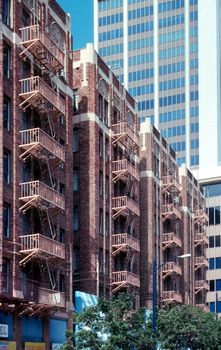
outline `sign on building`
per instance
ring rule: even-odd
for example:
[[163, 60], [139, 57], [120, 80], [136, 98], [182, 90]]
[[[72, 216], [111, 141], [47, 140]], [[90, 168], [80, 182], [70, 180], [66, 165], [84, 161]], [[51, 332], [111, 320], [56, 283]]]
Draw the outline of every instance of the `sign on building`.
[[6, 324], [0, 324], [0, 338], [8, 338], [8, 325]]

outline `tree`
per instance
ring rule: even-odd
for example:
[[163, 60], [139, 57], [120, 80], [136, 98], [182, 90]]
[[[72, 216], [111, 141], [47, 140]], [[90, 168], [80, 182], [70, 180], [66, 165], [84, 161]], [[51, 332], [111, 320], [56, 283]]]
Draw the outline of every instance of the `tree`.
[[[141, 309], [137, 311], [131, 310], [132, 300], [131, 294], [121, 293], [116, 296], [114, 296], [109, 300], [99, 299], [98, 304], [84, 309], [80, 314], [74, 314], [74, 323], [77, 324], [78, 330], [76, 334], [76, 348], [77, 350], [90, 348], [90, 350], [126, 350], [130, 349], [143, 350], [150, 350], [155, 349], [155, 338], [152, 332], [151, 321], [146, 319], [146, 313], [144, 309]], [[75, 348], [72, 344], [73, 332], [69, 332], [67, 341], [63, 348], [65, 350], [72, 350]]]
[[163, 348], [170, 350], [177, 350], [190, 348], [192, 350], [221, 350], [221, 339], [220, 335], [221, 325], [220, 321], [216, 321], [213, 314], [205, 312], [198, 308], [188, 305], [181, 305], [181, 306], [163, 309], [159, 311], [158, 316], [157, 323], [159, 340]]

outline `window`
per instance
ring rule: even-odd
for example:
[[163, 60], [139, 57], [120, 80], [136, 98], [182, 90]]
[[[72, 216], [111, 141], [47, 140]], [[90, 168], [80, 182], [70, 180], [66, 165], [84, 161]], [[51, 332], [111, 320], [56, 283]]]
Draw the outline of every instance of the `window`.
[[10, 265], [10, 260], [6, 258], [3, 258], [2, 261], [2, 266], [3, 282], [3, 286], [2, 284], [3, 290], [4, 292], [8, 292], [9, 290], [9, 281]]
[[109, 200], [109, 178], [110, 177], [106, 176], [105, 188], [106, 200]]
[[4, 77], [9, 78], [10, 78], [11, 59], [11, 47], [5, 43], [4, 42], [3, 53], [3, 69]]
[[65, 290], [65, 278], [64, 274], [60, 274], [59, 277], [59, 290], [60, 292], [64, 292]]
[[60, 194], [65, 195], [65, 185], [62, 183], [60, 183], [59, 190]]
[[73, 230], [76, 231], [79, 229], [79, 210], [78, 206], [74, 206], [73, 209]]
[[214, 225], [214, 207], [210, 207], [209, 210], [209, 225]]
[[73, 191], [76, 192], [79, 190], [79, 169], [75, 168], [73, 171]]
[[2, 5], [2, 19], [3, 23], [9, 26], [10, 26], [10, 20], [11, 4], [11, 0], [3, 0]]
[[221, 279], [217, 279], [216, 282], [216, 291], [220, 291], [221, 289]]
[[214, 236], [210, 236], [209, 239], [209, 248], [213, 248], [214, 246]]
[[99, 173], [99, 196], [102, 197], [103, 197], [103, 173], [101, 170]]
[[103, 117], [103, 98], [101, 94], [99, 94], [99, 117], [102, 121]]
[[103, 211], [101, 208], [99, 211], [99, 234], [102, 235], [103, 235]]
[[216, 260], [216, 269], [220, 269], [221, 267], [221, 257], [218, 257], [214, 260]]
[[217, 301], [216, 304], [216, 313], [220, 313], [221, 311], [221, 301]]
[[211, 313], [215, 313], [215, 302], [210, 302], [210, 311]]
[[9, 236], [10, 238], [10, 222], [11, 212], [11, 208], [10, 204], [9, 204], [5, 202], [3, 204], [3, 236], [8, 238]]
[[76, 89], [74, 90], [73, 91], [73, 114], [77, 114], [79, 109], [79, 97], [78, 90]]
[[214, 258], [210, 258], [209, 261], [209, 269], [212, 270], [214, 269]]
[[109, 142], [107, 138], [105, 141], [105, 160], [107, 164], [109, 161]]
[[60, 138], [59, 140], [60, 146], [61, 144], [64, 148], [65, 147], [65, 143], [64, 139]]
[[9, 130], [10, 121], [11, 105], [11, 99], [9, 98], [5, 95], [4, 94], [3, 101], [3, 125], [5, 129]]
[[74, 128], [73, 131], [73, 152], [75, 152], [79, 151], [79, 139], [78, 128]]
[[200, 164], [199, 163], [199, 155], [194, 155], [192, 156], [191, 157], [191, 162], [190, 160], [191, 166], [192, 166]]
[[214, 280], [211, 280], [209, 281], [210, 291], [214, 291], [215, 289], [215, 287]]
[[100, 247], [99, 252], [99, 272], [102, 273], [103, 273], [103, 251]]
[[22, 15], [22, 19], [23, 27], [26, 27], [30, 26], [30, 14], [24, 9], [23, 8]]
[[105, 234], [107, 238], [109, 235], [109, 214], [107, 211], [106, 213], [105, 228]]
[[220, 247], [221, 246], [220, 242], [221, 244], [220, 239], [220, 235], [216, 235], [218, 236], [215, 236], [215, 247]]
[[99, 155], [102, 160], [103, 157], [103, 134], [101, 133], [99, 133]]
[[105, 267], [105, 273], [108, 274], [109, 272], [109, 254], [107, 250], [106, 252]]
[[60, 228], [59, 237], [59, 242], [63, 244], [65, 243], [65, 230], [62, 228]]
[[215, 209], [215, 225], [219, 225], [220, 223], [220, 206], [216, 206]]
[[75, 273], [79, 272], [80, 260], [80, 252], [79, 247], [74, 247], [73, 256], [73, 272], [75, 272]]
[[206, 191], [206, 197], [215, 197], [221, 195], [221, 183], [215, 183], [213, 184], [204, 186], [204, 187]]
[[4, 183], [9, 184], [10, 182], [10, 169], [11, 155], [9, 151], [5, 150], [4, 149], [3, 156], [3, 175]]
[[109, 126], [109, 110], [108, 103], [105, 99], [104, 102], [104, 122], [106, 126]]

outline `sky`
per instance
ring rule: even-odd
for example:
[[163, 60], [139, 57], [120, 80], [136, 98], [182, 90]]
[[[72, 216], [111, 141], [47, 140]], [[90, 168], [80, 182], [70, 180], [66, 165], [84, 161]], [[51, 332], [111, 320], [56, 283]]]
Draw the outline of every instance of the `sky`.
[[79, 49], [85, 47], [87, 42], [93, 42], [93, 0], [56, 0], [64, 10], [66, 12], [70, 14], [71, 18], [72, 27], [72, 31], [74, 46], [74, 50]]

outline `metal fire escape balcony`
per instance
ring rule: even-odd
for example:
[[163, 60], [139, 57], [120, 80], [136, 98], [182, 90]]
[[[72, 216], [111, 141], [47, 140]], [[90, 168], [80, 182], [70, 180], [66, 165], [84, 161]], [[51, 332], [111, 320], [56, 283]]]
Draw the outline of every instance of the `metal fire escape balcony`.
[[39, 288], [39, 296], [38, 301], [41, 305], [42, 304], [54, 307], [54, 306], [59, 307], [65, 307], [65, 293], [63, 292], [54, 291], [49, 289], [41, 288]]
[[209, 263], [207, 258], [205, 256], [201, 256], [199, 257], [195, 257], [194, 262], [195, 267], [195, 271], [199, 269], [200, 268], [207, 268], [209, 267]]
[[45, 288], [39, 287], [39, 282], [35, 281], [26, 281], [23, 285], [23, 301], [27, 300], [29, 303], [29, 308], [32, 309], [33, 315], [39, 311], [39, 308], [43, 310], [48, 308], [49, 307], [57, 307], [64, 308], [65, 306], [65, 293]]
[[65, 114], [65, 101], [60, 97], [58, 93], [53, 90], [49, 85], [45, 83], [45, 81], [38, 76], [33, 76], [33, 77], [25, 79], [20, 80], [21, 86], [21, 91], [19, 95], [24, 101], [19, 106], [25, 109], [31, 106], [35, 108], [40, 112], [55, 111], [61, 114]]
[[19, 199], [20, 201], [24, 203], [20, 209], [21, 212], [24, 212], [33, 206], [35, 207], [39, 207], [44, 210], [50, 208], [56, 208], [61, 210], [65, 210], [65, 199], [63, 195], [56, 191], [54, 189], [39, 181], [33, 181], [29, 182], [23, 183], [20, 184], [21, 188], [21, 195]]
[[112, 198], [112, 204], [113, 218], [115, 218], [120, 215], [126, 216], [130, 213], [135, 214], [133, 215], [139, 216], [140, 214], [139, 205], [127, 196], [119, 196], [121, 197], [116, 197]]
[[124, 147], [129, 148], [138, 148], [139, 146], [139, 136], [136, 132], [136, 131], [132, 129], [130, 125], [126, 122], [122, 122], [122, 123], [113, 124], [112, 126], [113, 138], [113, 145], [115, 145], [118, 143], [122, 144]]
[[206, 291], [205, 292], [209, 290], [209, 285], [207, 281], [205, 280], [196, 280], [195, 283], [195, 294], [197, 294], [202, 291]]
[[20, 265], [22, 265], [26, 263], [31, 259], [29, 258], [40, 258], [38, 259], [54, 258], [65, 259], [65, 245], [60, 243], [55, 240], [40, 234], [30, 234], [32, 235], [28, 235], [20, 236], [21, 240], [21, 246], [20, 253], [26, 256], [25, 257], [21, 262], [20, 260]]
[[128, 286], [137, 287], [139, 288], [140, 286], [140, 276], [128, 271], [119, 271], [117, 272], [113, 272], [112, 275], [112, 280], [113, 288], [114, 286], [113, 292], [115, 292], [119, 289], [123, 288], [127, 288]]
[[123, 159], [121, 160], [117, 160], [112, 162], [112, 168], [113, 178], [113, 182], [115, 182], [120, 179], [127, 181], [128, 175], [132, 177], [137, 181], [139, 181], [140, 176], [139, 173], [139, 169], [129, 161], [127, 159]]
[[42, 130], [39, 128], [31, 129], [20, 131], [21, 135], [21, 145], [19, 146], [23, 152], [20, 156], [20, 159], [26, 159], [30, 155], [31, 155], [37, 158], [44, 159], [44, 158], [57, 161], [65, 162], [65, 148], [55, 140]]
[[182, 242], [179, 236], [173, 232], [169, 233], [166, 233], [162, 234], [162, 244], [163, 248], [162, 249], [164, 250], [168, 248], [175, 247], [182, 247]]
[[203, 245], [208, 246], [209, 242], [209, 240], [205, 233], [195, 233], [194, 236], [194, 244], [196, 248], [199, 245]]
[[115, 255], [119, 252], [122, 251], [126, 251], [130, 248], [134, 250], [135, 251], [140, 252], [140, 243], [137, 239], [126, 233], [121, 233], [123, 234], [116, 234], [112, 235], [112, 239], [113, 255]]
[[181, 213], [177, 204], [173, 203], [169, 204], [166, 204], [162, 205], [162, 214], [163, 218], [162, 220], [163, 222], [168, 219], [181, 219]]
[[164, 176], [160, 179], [162, 179], [163, 186], [162, 187], [162, 191], [164, 192], [177, 194], [178, 193], [181, 191], [181, 186], [177, 180], [173, 175], [166, 175], [168, 176]]
[[209, 220], [208, 216], [204, 209], [198, 209], [194, 211], [194, 222], [197, 223], [201, 223], [206, 224]]
[[20, 45], [23, 45], [24, 49], [20, 54], [20, 56], [24, 56], [26, 54], [31, 53], [39, 62], [42, 65], [48, 70], [52, 70], [56, 72], [64, 67], [64, 63], [65, 55], [52, 39], [46, 32], [46, 31], [37, 24], [37, 25], [28, 26], [20, 29], [21, 33], [21, 41]]
[[162, 294], [162, 302], [165, 303], [182, 303], [182, 296], [181, 294], [177, 292], [172, 290], [173, 291], [164, 291]]
[[174, 262], [166, 262], [162, 267], [163, 279], [164, 279], [169, 276], [181, 276], [182, 274], [182, 267], [178, 264]]

